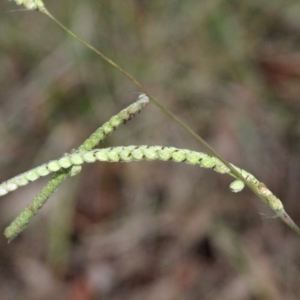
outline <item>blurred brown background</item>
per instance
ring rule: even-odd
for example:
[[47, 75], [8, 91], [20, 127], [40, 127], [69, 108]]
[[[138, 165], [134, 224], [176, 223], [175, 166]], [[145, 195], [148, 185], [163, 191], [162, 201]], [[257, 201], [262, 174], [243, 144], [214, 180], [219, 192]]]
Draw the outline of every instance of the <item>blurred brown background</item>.
[[[21, 236], [8, 245], [2, 234], [0, 240], [0, 299], [119, 300], [240, 299], [251, 300], [282, 299], [299, 299], [300, 253], [300, 239], [258, 201], [257, 197], [248, 190], [235, 195], [228, 190], [230, 178], [193, 166], [168, 162], [138, 162], [127, 164], [97, 163], [85, 166], [80, 175], [65, 182]], [[122, 1], [109, 0], [87, 1], [54, 1], [45, 1], [48, 9], [75, 32], [100, 49], [143, 83], [167, 107], [190, 126], [228, 160], [254, 174], [282, 199], [287, 211], [296, 222], [300, 224], [299, 182], [300, 178], [299, 156], [300, 152], [300, 5], [298, 1], [281, 0], [269, 1], [254, 0]], [[0, 1], [0, 182], [75, 148], [92, 132], [114, 114], [134, 101], [139, 91], [131, 82], [63, 32], [45, 16], [36, 12], [12, 11], [21, 8], [6, 1]], [[151, 104], [138, 115], [103, 142], [100, 147], [136, 144], [163, 145], [205, 151], [176, 124]], [[43, 186], [47, 179], [42, 179], [0, 199], [1, 231], [9, 224]]]

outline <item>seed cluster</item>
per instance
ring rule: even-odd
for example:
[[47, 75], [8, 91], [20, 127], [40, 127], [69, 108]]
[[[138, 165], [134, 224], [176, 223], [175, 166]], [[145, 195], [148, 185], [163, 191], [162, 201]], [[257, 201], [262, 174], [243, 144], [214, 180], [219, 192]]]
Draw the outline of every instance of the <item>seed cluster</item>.
[[90, 150], [97, 146], [98, 144], [114, 131], [122, 124], [126, 123], [128, 121], [141, 111], [142, 108], [149, 103], [149, 98], [144, 94], [140, 94], [137, 101], [130, 105], [126, 108], [120, 111], [117, 115], [113, 116], [110, 120], [105, 123], [92, 134], [77, 150], [81, 152]]
[[125, 147], [116, 147], [103, 149], [99, 149], [83, 152], [77, 152], [65, 155], [59, 159], [51, 161], [19, 175], [0, 184], [0, 197], [18, 188], [47, 175], [53, 172], [56, 172], [62, 169], [68, 169], [74, 166], [80, 166], [85, 163], [92, 163], [96, 161], [109, 162], [125, 162], [145, 160], [156, 160], [180, 162], [185, 162], [191, 164], [197, 164], [205, 168], [211, 168], [220, 173], [229, 173], [230, 171], [223, 163], [216, 158], [200, 152], [197, 152], [184, 149], [178, 149], [173, 147], [151, 146], [129, 146]]
[[41, 11], [45, 9], [45, 7], [43, 1], [39, 0], [12, 0], [18, 5], [23, 5], [26, 9], [33, 10], [39, 10]]
[[[90, 151], [68, 154], [59, 159], [51, 161], [38, 167], [17, 176], [7, 181], [0, 184], [0, 196], [7, 194], [7, 193], [49, 174], [64, 169], [68, 169], [74, 166], [80, 166], [85, 163], [92, 163], [96, 161], [109, 162], [124, 162], [148, 160], [149, 161], [157, 160], [166, 161], [183, 162], [194, 165], [198, 165], [204, 168], [210, 168], [219, 173], [232, 175], [230, 170], [218, 159], [204, 153], [183, 149], [179, 149], [174, 147], [152, 146], [138, 146], [114, 147], [102, 149], [95, 149]], [[270, 205], [277, 211], [283, 208], [282, 204], [276, 200], [277, 198], [261, 183], [252, 175], [241, 169], [235, 167], [247, 181], [257, 186], [257, 190], [264, 196], [271, 199]], [[229, 186], [233, 192], [239, 192], [245, 187], [241, 180], [236, 180]]]
[[[74, 166], [80, 166], [85, 163], [92, 163], [96, 161], [109, 162], [125, 162], [147, 160], [155, 160], [181, 162], [195, 165], [199, 165], [204, 168], [209, 168], [213, 169], [217, 172], [222, 174], [226, 173], [230, 174], [230, 171], [219, 159], [200, 152], [192, 151], [185, 149], [179, 149], [174, 147], [152, 146], [129, 146], [125, 147], [114, 147], [103, 149], [96, 149], [84, 152], [77, 152], [65, 155], [59, 159], [51, 161], [26, 172], [0, 184], [0, 196], [7, 194], [7, 193], [38, 179], [38, 178], [43, 177], [53, 172], [56, 172], [62, 169], [68, 169]], [[250, 174], [243, 172], [245, 178], [250, 178]], [[251, 179], [254, 178], [251, 174]]]

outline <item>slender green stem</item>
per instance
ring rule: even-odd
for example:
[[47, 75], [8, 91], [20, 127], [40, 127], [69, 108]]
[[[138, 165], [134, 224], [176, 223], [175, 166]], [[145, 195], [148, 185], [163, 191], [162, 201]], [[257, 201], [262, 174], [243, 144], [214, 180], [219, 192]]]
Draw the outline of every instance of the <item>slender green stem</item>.
[[286, 212], [285, 211], [280, 214], [277, 214], [280, 219], [286, 224], [300, 237], [300, 228], [298, 226]]

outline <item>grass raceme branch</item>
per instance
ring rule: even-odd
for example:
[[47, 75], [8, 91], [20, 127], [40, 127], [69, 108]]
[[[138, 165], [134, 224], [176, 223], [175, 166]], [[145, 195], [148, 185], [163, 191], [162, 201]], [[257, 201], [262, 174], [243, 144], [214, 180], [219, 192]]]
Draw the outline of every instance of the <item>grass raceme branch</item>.
[[[52, 172], [60, 172], [65, 169], [69, 169], [73, 166], [80, 166], [85, 163], [92, 163], [96, 161], [107, 162], [126, 162], [147, 160], [148, 161], [158, 160], [165, 161], [183, 162], [194, 165], [199, 165], [200, 167], [213, 169], [215, 171], [222, 174], [228, 174], [235, 177], [231, 172], [218, 158], [199, 152], [171, 147], [155, 146], [134, 146], [114, 147], [102, 149], [96, 149], [89, 151], [68, 154], [59, 159], [51, 161], [18, 176], [18, 180], [12, 179], [0, 185], [0, 188], [5, 190], [11, 183], [17, 188], [48, 174]], [[258, 181], [254, 176], [243, 170], [233, 166], [237, 171], [241, 173], [243, 177], [257, 187], [257, 192], [267, 199], [268, 205], [276, 214], [285, 214], [284, 208], [280, 200], [269, 191], [264, 184]], [[36, 200], [34, 204], [30, 204], [5, 231], [5, 235], [10, 241], [23, 230], [42, 205]], [[242, 190], [243, 186], [238, 185], [238, 190], [231, 186], [231, 190], [235, 192]]]

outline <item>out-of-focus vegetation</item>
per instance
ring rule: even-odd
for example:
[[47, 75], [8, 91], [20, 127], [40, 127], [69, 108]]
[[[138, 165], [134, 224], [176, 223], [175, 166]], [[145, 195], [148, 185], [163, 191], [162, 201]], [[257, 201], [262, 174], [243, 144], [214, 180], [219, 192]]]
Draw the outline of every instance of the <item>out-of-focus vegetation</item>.
[[[196, 167], [179, 164], [155, 162], [125, 164], [97, 163], [84, 167], [81, 175], [66, 182], [20, 237], [8, 245], [2, 235], [0, 242], [0, 299], [42, 299], [83, 300], [88, 299], [129, 300], [218, 299], [298, 299], [300, 268], [299, 238], [264, 207], [249, 190], [235, 195], [228, 190], [229, 178]], [[146, 85], [152, 93], [213, 146], [227, 159], [255, 175], [283, 200], [286, 209], [296, 223], [300, 224], [300, 165], [299, 161], [300, 147], [300, 4], [296, 1], [221, 1], [175, 1], [119, 1], [111, 0], [89, 1], [54, 1], [46, 1], [48, 9], [76, 33], [100, 49]], [[94, 130], [114, 114], [137, 98], [136, 87], [87, 49], [72, 40], [44, 15], [35, 12], [11, 11], [20, 8], [4, 0], [0, 4], [0, 141], [0, 181], [74, 149]], [[156, 108], [149, 105], [141, 114], [115, 132], [102, 146], [141, 144], [174, 146], [200, 150], [198, 144]], [[1, 225], [2, 231], [42, 187], [46, 180], [42, 180], [1, 198]]]

